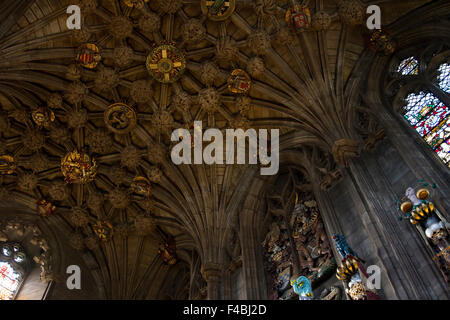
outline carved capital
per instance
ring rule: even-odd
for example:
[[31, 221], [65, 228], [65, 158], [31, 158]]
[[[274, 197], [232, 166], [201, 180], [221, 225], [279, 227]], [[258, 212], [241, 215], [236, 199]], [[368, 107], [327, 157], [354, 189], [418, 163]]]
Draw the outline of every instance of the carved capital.
[[335, 161], [347, 167], [349, 159], [354, 158], [359, 156], [359, 142], [351, 139], [341, 139], [334, 142], [332, 149], [332, 153]]
[[383, 140], [385, 136], [385, 132], [384, 129], [380, 129], [370, 135], [367, 139], [364, 146], [366, 150], [372, 150], [379, 141]]
[[219, 282], [221, 278], [223, 268], [221, 264], [209, 262], [202, 266], [201, 273], [206, 282], [211, 282], [209, 281], [215, 282]]
[[336, 169], [336, 170], [326, 173], [326, 174], [322, 179], [320, 183], [320, 185], [323, 190], [327, 190], [331, 188], [337, 181], [339, 181], [342, 176], [340, 169]]
[[230, 262], [230, 264], [228, 268], [228, 270], [231, 274], [235, 272], [238, 268], [242, 266], [242, 256], [239, 256]]

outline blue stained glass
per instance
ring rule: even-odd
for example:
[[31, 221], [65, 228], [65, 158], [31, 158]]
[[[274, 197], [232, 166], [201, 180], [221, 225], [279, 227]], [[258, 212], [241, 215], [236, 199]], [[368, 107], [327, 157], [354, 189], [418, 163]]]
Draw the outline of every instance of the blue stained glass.
[[439, 147], [437, 147], [435, 151], [442, 160], [450, 167], [450, 140], [448, 137], [446, 140], [439, 145]]
[[418, 123], [414, 127], [419, 133], [423, 137], [431, 131], [441, 123], [450, 113], [449, 108], [441, 103], [437, 106], [433, 106], [428, 113], [425, 119]]
[[430, 93], [420, 92], [417, 94], [412, 93], [407, 96], [406, 100], [407, 104], [404, 108], [405, 112], [404, 115], [410, 124], [414, 126], [420, 121], [425, 118], [430, 111], [436, 106], [440, 104], [440, 100]]
[[450, 93], [450, 64], [442, 64], [439, 68], [440, 75], [438, 76], [438, 80], [440, 88], [444, 91], [448, 93]]
[[[443, 103], [431, 93], [421, 92], [409, 94], [405, 99], [406, 103], [403, 114], [407, 120], [424, 139], [443, 161], [450, 167], [450, 108]], [[446, 92], [450, 92], [450, 64], [442, 64], [439, 68], [440, 74], [438, 78], [440, 88]], [[399, 72], [404, 69], [399, 68]]]
[[15, 293], [18, 289], [21, 278], [20, 274], [7, 262], [0, 262], [0, 300], [10, 300], [13, 298]]
[[444, 120], [434, 129], [425, 137], [425, 141], [435, 150], [440, 144], [450, 137], [450, 117], [448, 117]]
[[409, 58], [403, 60], [399, 65], [397, 71], [403, 75], [417, 75], [419, 72], [419, 64], [417, 60], [413, 57], [409, 57]]

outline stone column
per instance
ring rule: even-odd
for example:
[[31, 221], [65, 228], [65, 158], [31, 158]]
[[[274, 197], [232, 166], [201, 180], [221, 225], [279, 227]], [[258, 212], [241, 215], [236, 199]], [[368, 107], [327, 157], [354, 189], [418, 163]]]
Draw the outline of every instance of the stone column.
[[207, 300], [217, 300], [220, 298], [219, 289], [222, 277], [222, 273], [223, 269], [221, 264], [215, 263], [210, 262], [205, 264], [202, 268], [201, 272], [203, 277], [207, 283]]

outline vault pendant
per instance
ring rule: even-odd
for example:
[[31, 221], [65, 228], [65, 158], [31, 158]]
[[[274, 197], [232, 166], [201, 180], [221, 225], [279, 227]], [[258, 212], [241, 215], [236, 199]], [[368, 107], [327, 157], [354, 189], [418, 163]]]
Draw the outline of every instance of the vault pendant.
[[134, 193], [147, 197], [150, 197], [151, 193], [151, 185], [150, 181], [146, 178], [142, 176], [137, 176], [139, 177], [135, 177], [131, 185], [131, 188]]
[[308, 29], [310, 25], [311, 19], [310, 11], [308, 7], [296, 4], [291, 8], [289, 8], [286, 12], [286, 20], [287, 24], [291, 26], [291, 28], [293, 28], [295, 32], [300, 32], [304, 31]]
[[185, 58], [183, 54], [179, 49], [172, 45], [165, 45], [167, 44], [158, 46], [154, 49], [147, 58], [146, 66], [150, 74], [153, 78], [159, 82], [164, 83], [172, 83], [176, 81], [181, 77], [185, 70], [186, 66], [186, 62]]
[[214, 21], [221, 21], [225, 20], [231, 16], [235, 9], [236, 4], [236, 0], [201, 0], [201, 8], [204, 15], [208, 16], [208, 18]]
[[55, 119], [55, 115], [53, 111], [45, 107], [40, 107], [36, 109], [31, 113], [31, 116], [34, 122], [40, 127], [49, 127], [51, 124]]
[[92, 226], [94, 232], [101, 241], [107, 241], [111, 239], [113, 235], [113, 227], [111, 223], [107, 221], [98, 221], [97, 223]]
[[102, 58], [100, 52], [100, 51], [97, 45], [91, 43], [87, 43], [78, 47], [77, 52], [76, 59], [77, 63], [78, 63], [85, 68], [90, 69], [95, 69], [101, 60]]
[[149, 0], [123, 0], [124, 4], [129, 7], [136, 7], [138, 8], [144, 4], [149, 2]]
[[17, 167], [15, 161], [13, 157], [9, 155], [4, 155], [0, 156], [0, 174], [6, 175], [10, 175], [14, 173]]
[[229, 78], [228, 79], [228, 86], [229, 90], [233, 93], [242, 94], [246, 93], [250, 90], [251, 84], [251, 79], [250, 77], [244, 70], [240, 69], [236, 69], [234, 70], [233, 70]]
[[91, 158], [88, 154], [74, 150], [74, 151], [67, 153], [65, 157], [61, 161], [61, 170], [66, 182], [71, 184], [72, 183], [86, 183], [91, 181], [95, 178], [97, 171], [97, 164], [94, 158]]
[[104, 118], [105, 123], [108, 129], [115, 133], [122, 134], [128, 133], [133, 130], [137, 122], [137, 118], [135, 110], [131, 107], [125, 104], [121, 103], [116, 103], [112, 105], [105, 111]]

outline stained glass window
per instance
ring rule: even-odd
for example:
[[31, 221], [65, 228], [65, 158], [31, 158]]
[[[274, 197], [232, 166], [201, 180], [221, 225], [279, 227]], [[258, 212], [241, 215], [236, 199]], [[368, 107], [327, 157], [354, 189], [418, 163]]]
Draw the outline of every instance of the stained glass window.
[[439, 73], [438, 79], [439, 85], [442, 90], [448, 93], [450, 93], [450, 64], [445, 63], [440, 66], [439, 69], [440, 75]]
[[7, 262], [1, 261], [0, 264], [0, 300], [12, 300], [19, 286], [21, 279], [21, 275], [15, 270], [11, 264]]
[[[446, 164], [450, 167], [450, 107], [441, 102], [434, 94], [427, 92], [421, 91], [417, 93], [410, 93], [406, 98], [406, 104], [403, 111], [403, 115], [419, 134]], [[439, 74], [438, 79], [439, 87], [446, 92], [450, 92], [450, 64], [443, 64], [438, 68]], [[402, 74], [418, 74], [414, 71], [418, 66], [418, 61], [411, 57], [402, 61], [397, 71]]]
[[417, 75], [419, 72], [419, 64], [417, 60], [413, 57], [409, 57], [409, 58], [403, 60], [399, 65], [397, 71], [403, 75]]

